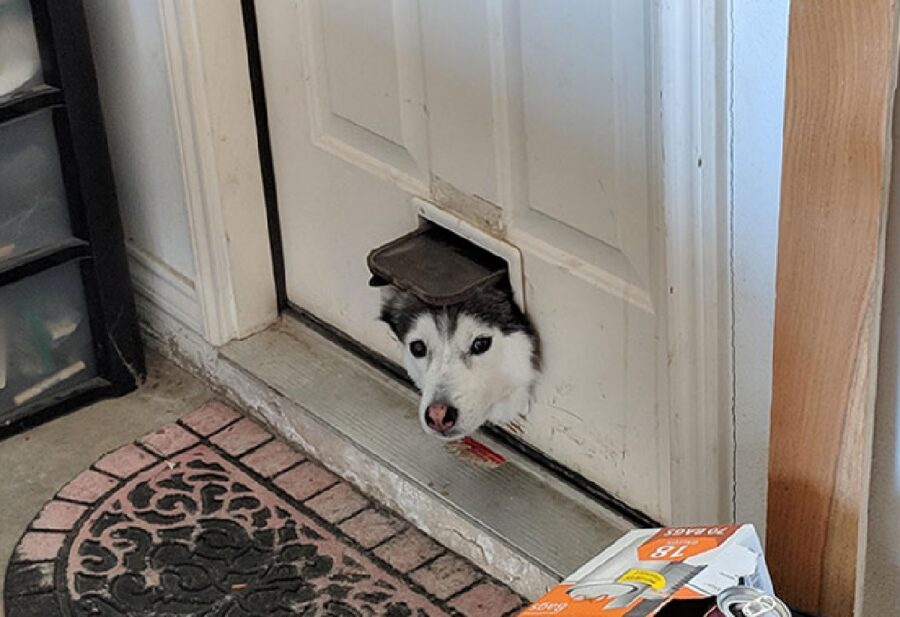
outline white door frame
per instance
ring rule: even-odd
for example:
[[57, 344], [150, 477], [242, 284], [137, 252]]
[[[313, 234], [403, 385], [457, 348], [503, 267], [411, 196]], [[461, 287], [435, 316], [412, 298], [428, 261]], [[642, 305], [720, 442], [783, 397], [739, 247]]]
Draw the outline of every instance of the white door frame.
[[181, 159], [196, 272], [195, 281], [206, 340], [216, 346], [251, 334], [271, 324], [277, 318], [277, 303], [262, 182], [255, 121], [240, 0], [159, 0], [161, 24]]
[[[668, 330], [667, 371], [669, 402], [670, 487], [671, 521], [682, 523], [708, 523], [733, 519], [733, 427], [731, 289], [729, 262], [729, 173], [727, 100], [728, 2], [663, 0], [658, 2], [660, 130], [662, 141], [657, 150], [662, 158], [661, 197], [666, 215], [666, 256], [668, 300]], [[691, 456], [677, 456], [678, 451]]]
[[[667, 272], [667, 358], [661, 358], [659, 368], [668, 396], [669, 418], [661, 418], [659, 447], [669, 450], [660, 473], [670, 476], [671, 493], [663, 498], [668, 520], [686, 523], [716, 522], [731, 519], [733, 494], [730, 282], [728, 266], [727, 133], [726, 99], [727, 4], [714, 1], [653, 0], [657, 26], [653, 146], [661, 160], [661, 173], [653, 185], [665, 205], [666, 253], [658, 256]], [[206, 338], [215, 346], [256, 332], [275, 321], [277, 311], [248, 70], [240, 0], [158, 0], [177, 123], [196, 267], [196, 280]]]

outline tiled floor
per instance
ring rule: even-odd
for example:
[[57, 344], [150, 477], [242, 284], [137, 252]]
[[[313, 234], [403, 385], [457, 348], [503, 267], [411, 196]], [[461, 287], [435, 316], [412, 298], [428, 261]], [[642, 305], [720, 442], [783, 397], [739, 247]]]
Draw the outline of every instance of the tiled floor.
[[418, 531], [402, 518], [371, 501], [312, 460], [270, 435], [263, 427], [216, 402], [166, 424], [98, 459], [68, 483], [36, 515], [13, 555], [7, 582], [8, 617], [58, 615], [61, 604], [72, 608], [71, 615], [163, 614], [256, 615], [353, 615], [498, 617], [515, 614], [524, 600]]

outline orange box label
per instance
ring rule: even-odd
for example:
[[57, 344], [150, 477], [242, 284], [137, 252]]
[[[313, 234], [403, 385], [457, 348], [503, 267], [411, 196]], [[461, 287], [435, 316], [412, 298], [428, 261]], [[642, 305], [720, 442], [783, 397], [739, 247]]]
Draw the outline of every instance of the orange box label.
[[654, 561], [681, 562], [689, 558], [719, 547], [739, 529], [742, 525], [722, 525], [710, 527], [675, 527], [662, 529], [638, 548], [638, 558], [642, 561]]

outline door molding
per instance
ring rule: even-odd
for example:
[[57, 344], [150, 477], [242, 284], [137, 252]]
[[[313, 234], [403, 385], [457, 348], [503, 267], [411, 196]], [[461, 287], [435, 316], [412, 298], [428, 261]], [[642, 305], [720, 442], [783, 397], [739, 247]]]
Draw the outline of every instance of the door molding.
[[258, 148], [240, 0], [159, 0], [160, 19], [177, 133], [196, 272], [195, 282], [206, 340], [217, 346], [265, 328], [277, 318], [277, 304]]
[[668, 392], [668, 403], [667, 440], [659, 445], [669, 449], [670, 467], [659, 472], [669, 479], [669, 521], [676, 523], [713, 523], [733, 518], [734, 471], [733, 458], [732, 334], [729, 254], [728, 145], [727, 88], [727, 3], [704, 0], [697, 2], [660, 2], [657, 17], [658, 47], [656, 54], [658, 129], [653, 132], [660, 176], [655, 183], [665, 212], [666, 254], [659, 256], [665, 276], [665, 302], [667, 309], [667, 351], [660, 360], [660, 373], [666, 381], [660, 392]]

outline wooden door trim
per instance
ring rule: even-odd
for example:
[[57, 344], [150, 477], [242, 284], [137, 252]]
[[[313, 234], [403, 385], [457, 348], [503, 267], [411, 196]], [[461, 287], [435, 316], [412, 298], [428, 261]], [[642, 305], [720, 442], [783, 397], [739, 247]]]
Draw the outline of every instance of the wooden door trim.
[[826, 617], [842, 617], [859, 612], [864, 551], [883, 266], [884, 238], [891, 146], [889, 137], [897, 64], [897, 8], [893, 0], [848, 0], [844, 1], [793, 0], [790, 13], [784, 153], [776, 294], [767, 535], [767, 555], [777, 590], [796, 608]]

